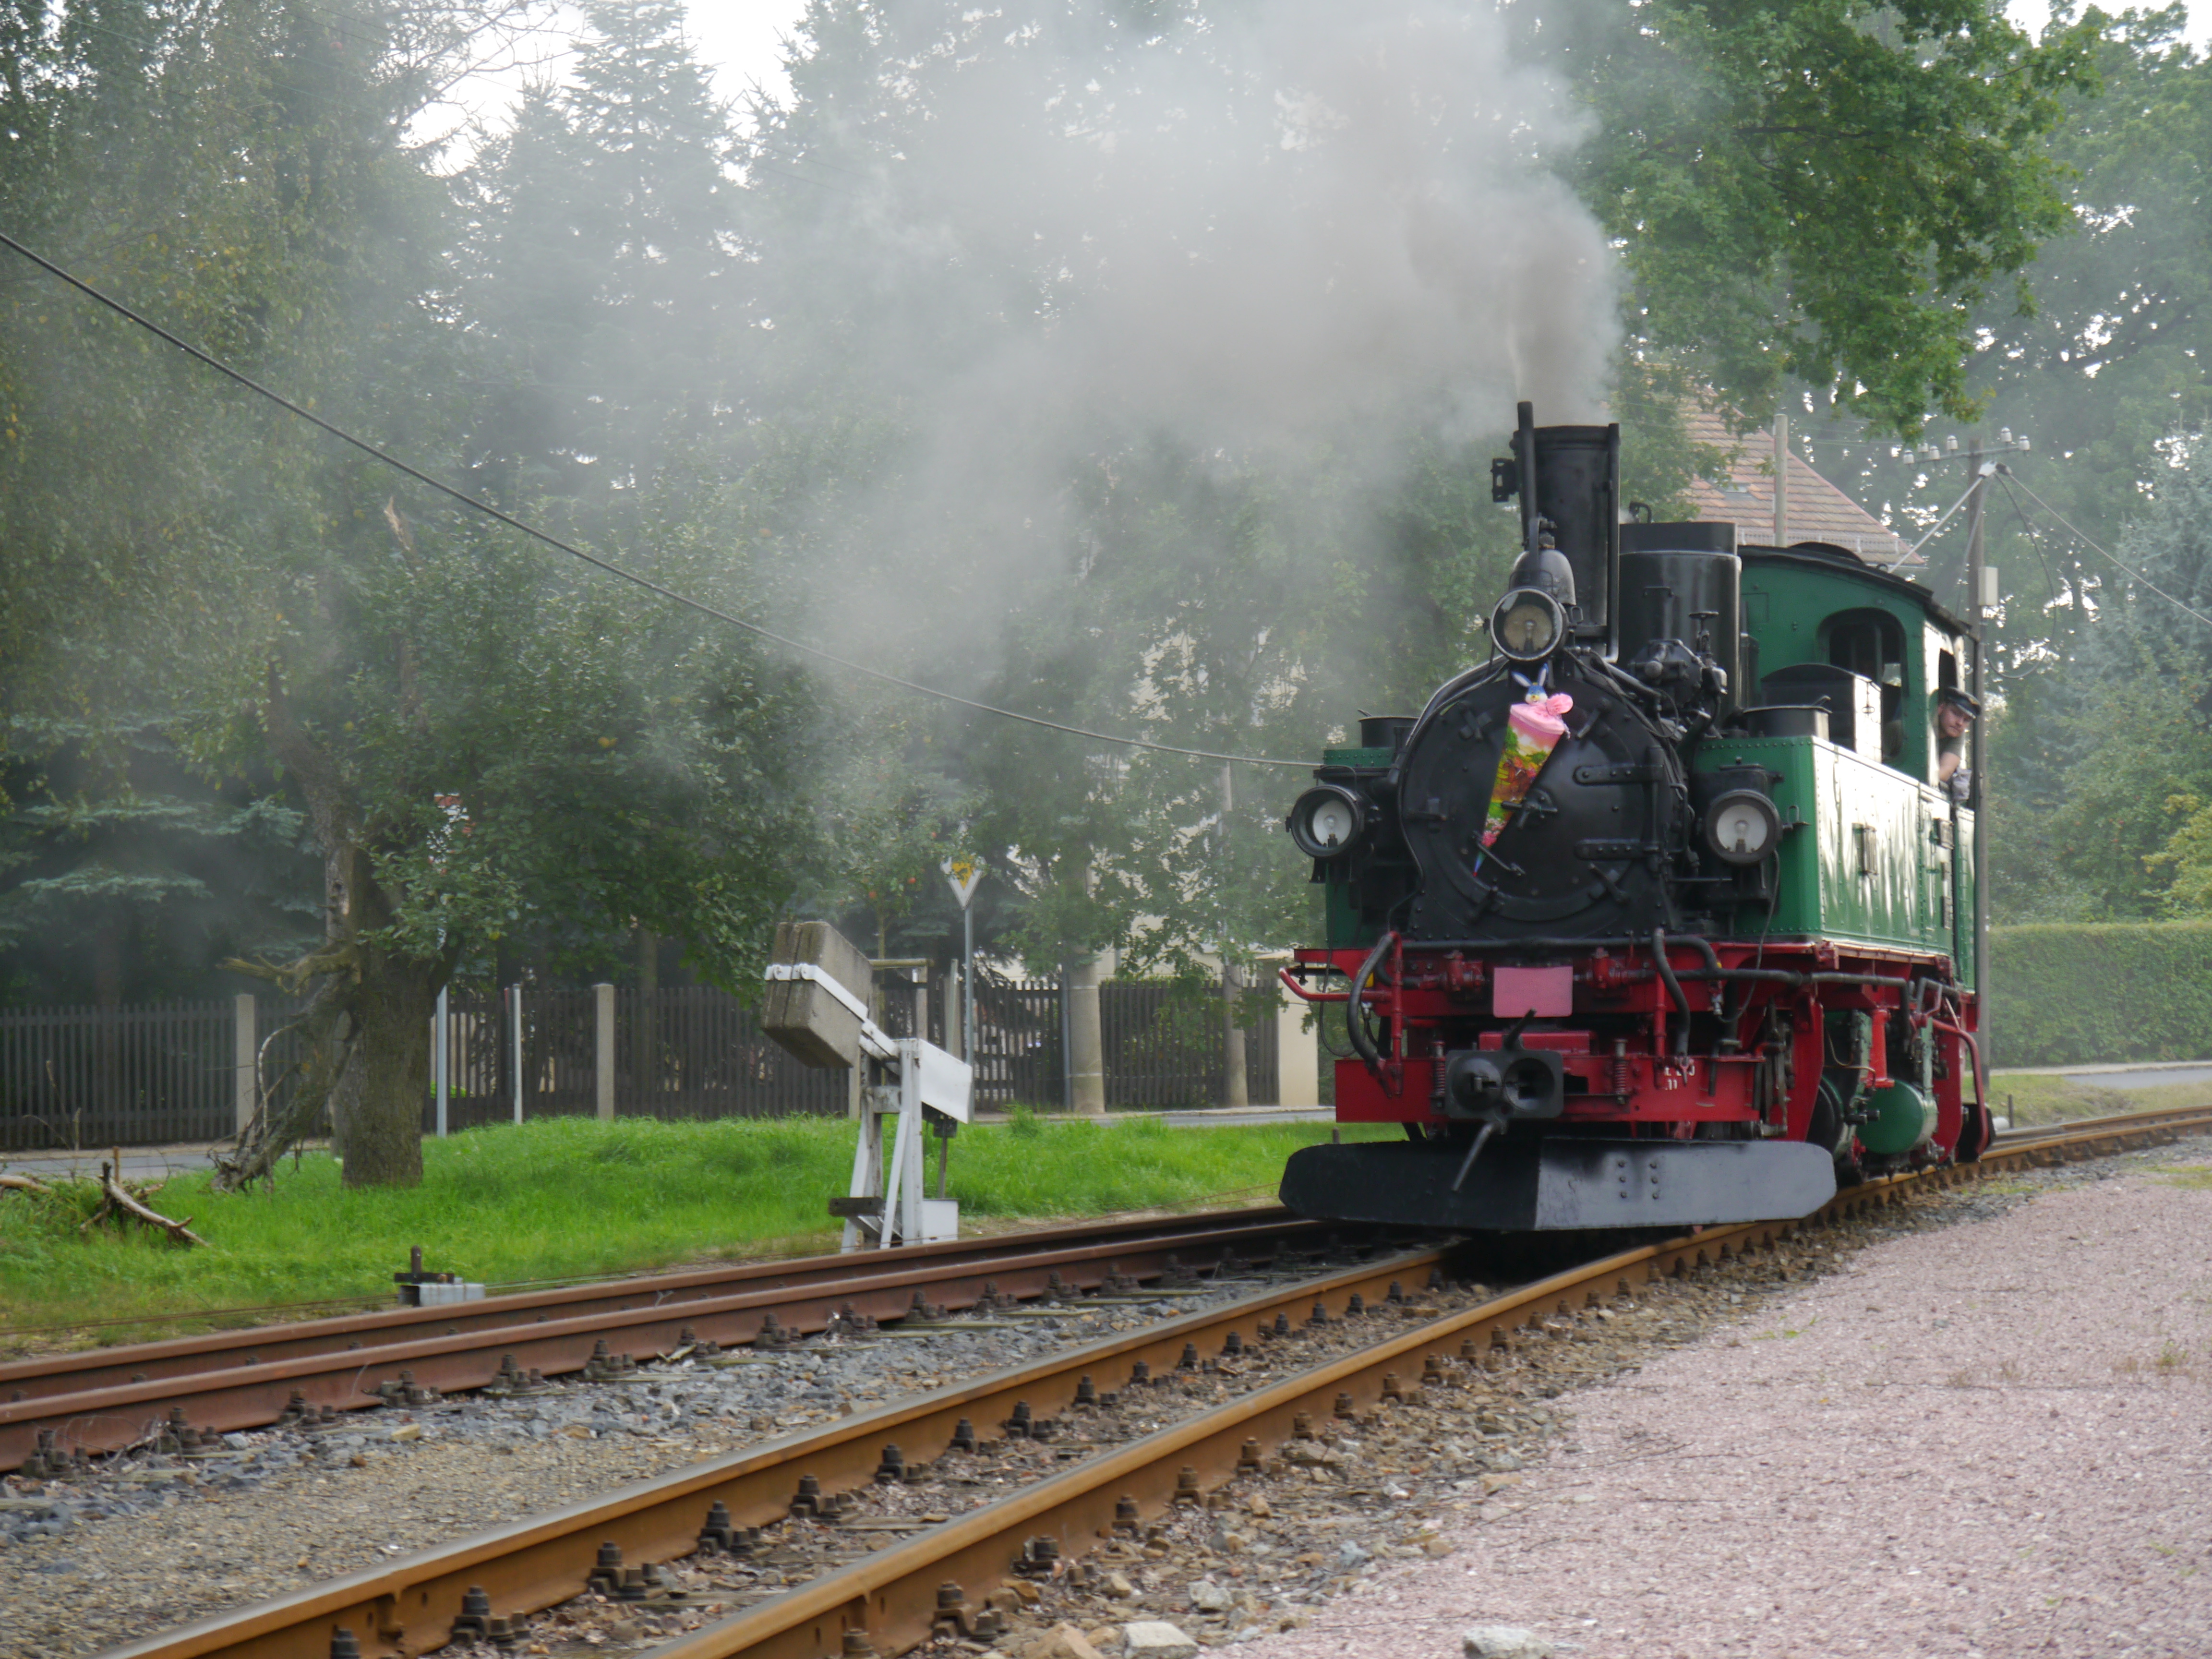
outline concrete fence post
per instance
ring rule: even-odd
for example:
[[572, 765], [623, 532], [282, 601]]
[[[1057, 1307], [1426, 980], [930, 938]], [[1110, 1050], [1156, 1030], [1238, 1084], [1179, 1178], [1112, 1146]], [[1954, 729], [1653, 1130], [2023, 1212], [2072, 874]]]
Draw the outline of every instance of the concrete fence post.
[[1065, 1030], [1069, 1048], [1069, 1109], [1077, 1115], [1103, 1115], [1107, 1110], [1103, 1066], [1103, 1049], [1100, 991], [1103, 964], [1102, 957], [1093, 957], [1076, 961], [1063, 979], [1066, 1005]]
[[610, 982], [593, 985], [595, 1019], [595, 1103], [597, 1118], [611, 1121], [615, 1115], [616, 1043], [616, 987]]
[[254, 994], [240, 994], [234, 997], [234, 1121], [236, 1132], [242, 1133], [248, 1127], [258, 1107], [258, 1004]]
[[1316, 1030], [1305, 1028], [1306, 1005], [1283, 993], [1273, 1022], [1278, 1058], [1278, 1104], [1286, 1107], [1313, 1107], [1320, 1104], [1320, 1060]]
[[1250, 1105], [1249, 1085], [1246, 1033], [1239, 1024], [1239, 1001], [1242, 986], [1241, 975], [1235, 963], [1224, 960], [1221, 968], [1224, 1076], [1224, 1097], [1218, 1104], [1236, 1109]]

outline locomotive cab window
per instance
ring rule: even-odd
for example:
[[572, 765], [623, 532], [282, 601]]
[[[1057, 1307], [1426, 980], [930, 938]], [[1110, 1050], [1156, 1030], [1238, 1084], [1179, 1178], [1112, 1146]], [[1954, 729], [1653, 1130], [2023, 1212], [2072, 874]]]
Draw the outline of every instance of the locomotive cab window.
[[1880, 756], [1885, 764], [1897, 765], [1904, 753], [1906, 687], [1905, 629], [1900, 620], [1888, 611], [1869, 609], [1843, 612], [1829, 618], [1826, 625], [1828, 663], [1871, 680], [1881, 689]]

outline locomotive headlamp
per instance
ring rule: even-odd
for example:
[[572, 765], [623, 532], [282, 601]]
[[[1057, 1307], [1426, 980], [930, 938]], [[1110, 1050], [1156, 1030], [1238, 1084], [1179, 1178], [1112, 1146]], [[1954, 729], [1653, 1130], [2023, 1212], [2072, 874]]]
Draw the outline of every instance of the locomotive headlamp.
[[1550, 595], [1531, 587], [1510, 591], [1498, 605], [1492, 621], [1492, 635], [1498, 650], [1512, 660], [1532, 663], [1550, 654], [1561, 642], [1565, 635], [1565, 616], [1559, 603]]
[[1758, 864], [1771, 852], [1779, 841], [1781, 828], [1778, 812], [1765, 795], [1748, 789], [1729, 791], [1715, 799], [1705, 817], [1705, 832], [1709, 846], [1723, 862], [1744, 867]]
[[1331, 859], [1346, 851], [1358, 842], [1365, 827], [1366, 808], [1359, 794], [1337, 785], [1320, 785], [1306, 792], [1295, 801], [1286, 822], [1290, 835], [1303, 854], [1314, 859]]

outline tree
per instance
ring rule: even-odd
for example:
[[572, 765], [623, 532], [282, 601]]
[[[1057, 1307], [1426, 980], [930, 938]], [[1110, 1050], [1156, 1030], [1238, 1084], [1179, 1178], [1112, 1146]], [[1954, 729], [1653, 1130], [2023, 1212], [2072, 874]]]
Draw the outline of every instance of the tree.
[[1916, 434], [1929, 405], [1963, 420], [1977, 407], [1969, 373], [1978, 311], [1993, 301], [2022, 311], [2032, 303], [2022, 273], [2043, 243], [2067, 225], [2061, 168], [2043, 142], [2061, 120], [2063, 94], [2090, 86], [2087, 26], [2056, 27], [2038, 45], [1989, 0], [1653, 0], [1529, 15], [1523, 26], [1529, 48], [1569, 78], [1598, 130], [1568, 163], [1584, 198], [1619, 239], [1632, 283], [1631, 324], [1644, 349], [1697, 368], [1740, 408], [1763, 413], [1790, 380], [1819, 388], [1883, 428]]
[[2064, 750], [2073, 759], [2055, 827], [2064, 866], [2091, 888], [2105, 915], [2126, 917], [2202, 914], [2212, 870], [2205, 861], [2212, 785], [2212, 460], [2198, 444], [2183, 450], [2148, 513], [2124, 536], [2116, 552], [2142, 580], [2124, 580], [2106, 588], [2095, 628], [2086, 638], [2077, 672], [2085, 681]]
[[[312, 951], [261, 969], [309, 995], [310, 1067], [288, 1121], [264, 1123], [226, 1172], [247, 1180], [328, 1102], [349, 1184], [416, 1180], [428, 1010], [441, 983], [519, 927], [570, 926], [620, 937], [638, 921], [684, 940], [711, 975], [729, 979], [757, 957], [805, 845], [791, 744], [807, 720], [788, 668], [763, 665], [727, 630], [523, 548], [222, 383], [72, 297], [21, 284], [0, 295], [8, 369], [8, 536], [26, 574], [0, 617], [16, 710], [114, 722], [151, 704], [190, 762], [210, 774], [272, 764], [305, 817], [323, 870], [321, 937]], [[448, 192], [400, 135], [426, 79], [391, 37], [331, 36], [313, 14], [276, 5], [194, 15], [166, 48], [137, 61], [127, 98], [70, 66], [64, 28], [40, 42], [57, 87], [87, 88], [70, 120], [45, 113], [43, 153], [14, 155], [13, 195], [51, 211], [44, 239], [158, 316], [350, 425], [434, 467], [465, 448], [453, 364], [471, 349], [450, 305]], [[633, 475], [621, 507], [592, 526], [602, 546], [730, 609], [747, 606], [745, 574], [666, 519]], [[117, 218], [182, 197], [199, 207], [178, 243], [129, 236], [120, 268], [81, 233], [70, 179], [96, 167]], [[87, 604], [70, 580], [88, 566], [106, 586]]]
[[[2064, 212], [2039, 140], [2083, 70], [2073, 36], [2036, 47], [1989, 5], [1618, 6], [1568, 19], [1483, 6], [1322, 15], [1299, 6], [1109, 8], [1031, 0], [1010, 12], [817, 0], [803, 20], [789, 104], [758, 109], [745, 212], [767, 337], [720, 522], [780, 568], [821, 574], [769, 599], [791, 629], [1042, 719], [1223, 752], [1307, 757], [1358, 708], [1417, 708], [1430, 684], [1485, 649], [1477, 624], [1510, 557], [1512, 529], [1482, 488], [1515, 386], [1460, 330], [1510, 340], [1553, 420], [1617, 341], [1601, 234], [1622, 239], [1631, 336], [1612, 372], [1631, 425], [1632, 495], [1675, 502], [1693, 463], [1674, 404], [1700, 380], [1755, 405], [1789, 373], [1824, 373], [1881, 421], [1915, 427], [1929, 398], [1958, 405], [1968, 307], [2008, 285]], [[910, 711], [896, 718], [901, 765], [943, 769], [942, 796], [981, 803], [969, 828], [1025, 884], [1012, 939], [1043, 967], [1117, 944], [1132, 968], [1182, 973], [1313, 930], [1312, 899], [1277, 830], [1297, 769], [1239, 769], [1224, 795], [1219, 765], [951, 714], [936, 747], [913, 743]], [[1450, 276], [1457, 313], [1427, 308], [1423, 263]], [[1425, 344], [1419, 362], [1394, 356], [1395, 328]], [[1376, 104], [1357, 78], [1372, 71], [1397, 102]]]
[[301, 852], [301, 814], [274, 798], [270, 779], [234, 776], [213, 783], [185, 764], [160, 720], [131, 726], [118, 720], [94, 725], [19, 722], [13, 735], [18, 757], [5, 791], [17, 804], [0, 825], [0, 987], [21, 1001], [118, 1006], [126, 1000], [208, 994], [222, 959], [244, 951], [303, 949], [316, 928], [317, 908], [311, 860]]
[[729, 169], [735, 142], [730, 109], [712, 96], [706, 72], [684, 35], [684, 8], [672, 0], [591, 0], [570, 80], [526, 89], [510, 130], [492, 134], [461, 183], [469, 221], [461, 296], [486, 384], [469, 439], [480, 480], [499, 497], [595, 526], [623, 492], [667, 483], [663, 460], [712, 431], [714, 413], [732, 398], [750, 301], [737, 225], [738, 187]]
[[[1999, 920], [2071, 920], [2155, 912], [2162, 878], [2142, 864], [2166, 840], [2167, 795], [2189, 788], [2168, 769], [2116, 794], [2109, 787], [2114, 722], [2134, 734], [2142, 754], [2190, 774], [2198, 736], [2187, 696], [2174, 702], [2166, 688], [2193, 672], [2185, 641], [2166, 635], [2154, 649], [2130, 621], [2142, 606], [2163, 607], [2073, 529], [2111, 550], [2185, 477], [2180, 464], [2205, 423], [2208, 400], [2199, 365], [2212, 345], [2204, 187], [2212, 157], [2212, 65], [2183, 42], [2180, 8], [2111, 13], [2058, 8], [2044, 38], [2088, 41], [2094, 78], [2062, 94], [2063, 118], [2048, 141], [2070, 212], [2068, 232], [2049, 240], [2025, 275], [2030, 306], [1986, 301], [1973, 319], [1975, 345], [1965, 365], [1986, 443], [1998, 430], [2033, 437], [2034, 453], [2004, 457], [2013, 473], [1990, 486], [1987, 557], [2004, 579], [1989, 666], [2002, 705], [1990, 732], [1994, 906]], [[1825, 471], [1904, 528], [1932, 526], [1967, 483], [1964, 457], [1935, 465], [1843, 421], [1820, 432], [1816, 447]], [[1929, 545], [1926, 585], [1955, 610], [1966, 610], [1964, 536], [1956, 521]]]

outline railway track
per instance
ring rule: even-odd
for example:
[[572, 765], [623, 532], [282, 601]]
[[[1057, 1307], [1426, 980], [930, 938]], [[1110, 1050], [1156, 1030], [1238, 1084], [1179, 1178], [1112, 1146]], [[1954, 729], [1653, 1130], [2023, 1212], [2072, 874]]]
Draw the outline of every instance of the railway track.
[[[1412, 1249], [1056, 1354], [1036, 1364], [894, 1402], [815, 1431], [765, 1443], [580, 1504], [111, 1650], [112, 1659], [341, 1659], [427, 1653], [460, 1635], [512, 1638], [515, 1620], [591, 1590], [664, 1607], [684, 1598], [656, 1577], [655, 1565], [685, 1557], [744, 1563], [767, 1547], [755, 1529], [812, 1530], [839, 1540], [818, 1549], [806, 1581], [787, 1588], [766, 1576], [768, 1598], [653, 1650], [653, 1659], [842, 1659], [899, 1654], [948, 1630], [988, 1637], [995, 1616], [986, 1599], [1012, 1582], [1083, 1571], [1080, 1558], [1287, 1455], [1328, 1419], [1373, 1419], [1466, 1380], [1508, 1333], [1857, 1212], [2009, 1170], [2091, 1158], [2212, 1130], [2212, 1108], [2096, 1120], [2010, 1134], [1978, 1165], [1888, 1178], [1845, 1191], [1810, 1217], [1729, 1226], [1620, 1252], [1496, 1295], [1458, 1295], [1443, 1280], [1448, 1250]], [[960, 1513], [850, 1519], [931, 1462], [951, 1470], [994, 1440], [1024, 1455], [1029, 1475], [1011, 1492]], [[1220, 1393], [1227, 1370], [1247, 1371], [1216, 1404], [1188, 1396]]]
[[407, 1308], [51, 1357], [0, 1365], [0, 1469], [45, 1470], [52, 1461], [133, 1447], [173, 1425], [201, 1437], [309, 1419], [499, 1384], [503, 1378], [597, 1374], [676, 1352], [777, 1346], [833, 1327], [858, 1330], [911, 1319], [921, 1308], [957, 1313], [994, 1304], [1185, 1279], [1192, 1271], [1314, 1247], [1333, 1233], [1357, 1239], [1376, 1230], [1313, 1223], [1273, 1206], [1200, 1217], [1153, 1218], [950, 1242], [896, 1251], [746, 1263], [433, 1307]]

